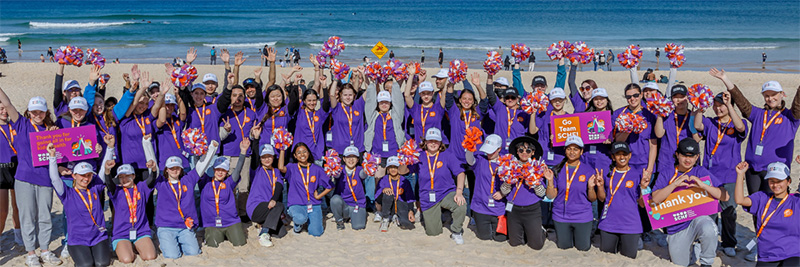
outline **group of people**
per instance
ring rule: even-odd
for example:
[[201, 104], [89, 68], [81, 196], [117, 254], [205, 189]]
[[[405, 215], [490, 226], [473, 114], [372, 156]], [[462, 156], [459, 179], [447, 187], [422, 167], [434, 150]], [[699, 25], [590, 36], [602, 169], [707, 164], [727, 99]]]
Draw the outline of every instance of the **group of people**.
[[[62, 263], [48, 248], [52, 226], [51, 210], [53, 190], [64, 205], [68, 254], [78, 266], [107, 266], [113, 250], [122, 263], [155, 259], [154, 234], [165, 259], [202, 253], [196, 234], [202, 229], [205, 246], [213, 249], [226, 240], [237, 246], [246, 245], [245, 222], [260, 225], [259, 244], [266, 247], [289, 231], [321, 237], [328, 211], [333, 214], [337, 229], [366, 229], [369, 211], [385, 233], [394, 224], [399, 230], [422, 226], [428, 236], [440, 235], [447, 227], [455, 244], [462, 244], [466, 216], [473, 222], [476, 237], [541, 250], [552, 228], [559, 249], [590, 250], [592, 236], [599, 236], [599, 250], [636, 258], [641, 240], [664, 236], [652, 234], [642, 195], [650, 194], [653, 205], [664, 201], [678, 186], [699, 187], [720, 202], [721, 213], [666, 227], [666, 238], [657, 242], [668, 247], [671, 261], [683, 266], [691, 264], [695, 255], [701, 265], [713, 264], [718, 243], [715, 217], [722, 217], [721, 245], [728, 256], [736, 256], [736, 205], [755, 215], [759, 266], [800, 265], [800, 223], [793, 210], [800, 209], [800, 198], [789, 189], [789, 168], [800, 116], [800, 94], [796, 94], [790, 109], [785, 106], [783, 89], [776, 81], [765, 82], [761, 90], [765, 103], [755, 107], [721, 70], [709, 71], [728, 88], [714, 97], [713, 117], [704, 117], [705, 109], [690, 109], [686, 85], [670, 83], [663, 91], [656, 83], [637, 84], [635, 69], [631, 71], [631, 83], [611, 92], [621, 92], [627, 102], [613, 109], [608, 91], [592, 80], [575, 83], [576, 66], [558, 62], [556, 83], [551, 87], [544, 76], [535, 76], [526, 90], [517, 63], [510, 78], [488, 75], [484, 81], [474, 72], [460, 86], [449, 82], [446, 68], [428, 78], [427, 72], [408, 65], [408, 79], [376, 81], [367, 76], [363, 67], [354, 68], [344, 80], [330, 79], [313, 55], [314, 79], [308, 86], [293, 79], [294, 72], [277, 81], [274, 48], [269, 48], [268, 81], [262, 82], [262, 66], [240, 82], [239, 69], [245, 60], [241, 51], [232, 57], [225, 49], [219, 54], [226, 71], [222, 79], [209, 72], [199, 82], [178, 88], [171, 83], [158, 83], [155, 76], [135, 66], [124, 77], [123, 97], [112, 100], [99, 80], [100, 68], [94, 67], [83, 90], [77, 80], [64, 81], [64, 64], [57, 67], [52, 109], [40, 95], [29, 100], [25, 111], [18, 110], [0, 88], [0, 168], [2, 192], [14, 190], [28, 266]], [[567, 138], [565, 146], [553, 146], [550, 117], [568, 113], [570, 103], [574, 113], [606, 111], [614, 118], [629, 112], [645, 118], [646, 128], [640, 133], [616, 132], [604, 143], [586, 144], [578, 137]], [[33, 167], [28, 133], [89, 125], [97, 129], [97, 159], [59, 163], [53, 143], [47, 146], [49, 165]], [[508, 184], [498, 177], [499, 158], [510, 154], [521, 162], [544, 161], [548, 166], [539, 185]], [[547, 110], [528, 115], [520, 106], [520, 99], [539, 90], [551, 100]], [[659, 93], [672, 100], [674, 111], [664, 118], [649, 112], [644, 99]], [[205, 151], [189, 153], [182, 139], [187, 128], [202, 132], [209, 144]], [[340, 154], [343, 170], [332, 178], [326, 174], [324, 157], [330, 148]], [[410, 164], [397, 153], [408, 139], [420, 146], [419, 162]], [[483, 133], [483, 143], [472, 152], [462, 144], [468, 130], [476, 128]], [[367, 152], [380, 158], [380, 165], [374, 173], [360, 164]], [[114, 215], [107, 222], [102, 210], [107, 197]], [[274, 137], [287, 132], [294, 136], [291, 146]], [[191, 48], [184, 64], [192, 64], [198, 55]], [[745, 160], [740, 157], [741, 143], [746, 141]], [[675, 81], [676, 69], [671, 70], [670, 81]]]

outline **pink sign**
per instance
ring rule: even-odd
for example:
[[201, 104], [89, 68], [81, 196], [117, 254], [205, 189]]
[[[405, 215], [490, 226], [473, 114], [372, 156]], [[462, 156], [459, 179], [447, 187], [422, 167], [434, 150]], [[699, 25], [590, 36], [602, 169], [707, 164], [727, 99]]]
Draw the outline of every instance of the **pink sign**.
[[32, 162], [34, 167], [39, 166], [44, 166], [48, 164], [48, 154], [46, 149], [49, 143], [53, 143], [56, 149], [57, 162], [60, 163], [87, 159], [98, 158], [98, 153], [94, 150], [97, 143], [97, 134], [95, 126], [88, 125], [85, 126], [48, 131], [30, 133]]
[[610, 138], [613, 128], [613, 124], [610, 111], [599, 111], [597, 112], [589, 112], [552, 116], [550, 118], [551, 132], [553, 136], [552, 141], [552, 146], [563, 146], [568, 136], [580, 136], [585, 144], [590, 144], [601, 143]]
[[[653, 229], [661, 228], [689, 221], [699, 216], [714, 214], [720, 211], [718, 200], [710, 196], [708, 192], [697, 187], [690, 188], [681, 186], [675, 189], [665, 200], [658, 204], [651, 202], [651, 194], [644, 195], [643, 198], [646, 204], [646, 208], [651, 225]], [[699, 179], [710, 186], [711, 184], [710, 177], [706, 176]]]

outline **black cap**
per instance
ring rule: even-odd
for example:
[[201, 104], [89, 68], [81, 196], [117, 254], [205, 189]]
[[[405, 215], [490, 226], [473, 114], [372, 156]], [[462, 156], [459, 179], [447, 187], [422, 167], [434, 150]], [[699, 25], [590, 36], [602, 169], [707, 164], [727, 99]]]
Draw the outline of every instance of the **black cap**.
[[532, 81], [532, 86], [535, 86], [539, 84], [546, 86], [547, 86], [547, 82], [545, 77], [540, 75], [536, 76], [535, 76]]
[[519, 95], [516, 88], [512, 87], [510, 87], [504, 90], [503, 95], [504, 99], [506, 97], [512, 96], [518, 98], [519, 98]]
[[615, 154], [618, 152], [622, 151], [626, 153], [627, 154], [631, 153], [631, 151], [628, 144], [625, 142], [615, 142], [612, 144], [611, 153], [611, 154]]
[[678, 147], [677, 152], [678, 153], [685, 156], [692, 156], [697, 155], [700, 153], [699, 144], [693, 138], [689, 137], [683, 139], [678, 143]]
[[248, 86], [257, 87], [258, 87], [258, 83], [252, 78], [247, 78], [249, 79], [245, 79], [242, 84], [246, 89]]
[[723, 99], [724, 93], [721, 92], [719, 93], [714, 97], [714, 101], [720, 103], [720, 104], [724, 104], [724, 97]]
[[670, 98], [678, 94], [688, 95], [688, 89], [683, 85], [676, 85], [672, 87]]
[[154, 81], [149, 85], [148, 92], [152, 90], [152, 89], [159, 88], [160, 88], [160, 83], [156, 81]]

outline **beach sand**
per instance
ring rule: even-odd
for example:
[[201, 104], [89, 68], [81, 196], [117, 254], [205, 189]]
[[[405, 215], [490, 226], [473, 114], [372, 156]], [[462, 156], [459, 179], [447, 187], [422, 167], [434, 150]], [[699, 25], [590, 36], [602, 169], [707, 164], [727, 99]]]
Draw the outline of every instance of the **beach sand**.
[[[586, 253], [574, 249], [562, 250], [557, 248], [551, 233], [542, 251], [535, 251], [525, 246], [511, 247], [505, 242], [482, 241], [477, 239], [471, 228], [465, 227], [464, 245], [458, 247], [449, 239], [447, 230], [441, 236], [427, 237], [420, 225], [414, 230], [404, 231], [392, 225], [387, 233], [380, 233], [378, 223], [373, 223], [371, 213], [367, 229], [359, 231], [348, 230], [336, 231], [334, 222], [327, 220], [325, 224], [327, 229], [323, 237], [315, 238], [305, 233], [298, 235], [289, 234], [281, 239], [272, 239], [276, 246], [269, 248], [260, 247], [257, 239], [258, 229], [251, 225], [247, 227], [248, 245], [235, 248], [227, 241], [218, 248], [203, 248], [203, 254], [174, 260], [165, 259], [160, 255], [155, 261], [145, 262], [137, 259], [133, 266], [244, 266], [265, 264], [268, 260], [270, 265], [327, 265], [331, 266], [350, 265], [453, 265], [484, 266], [489, 265], [522, 266], [538, 265], [553, 266], [670, 266], [667, 249], [659, 246], [654, 242], [645, 244], [635, 260], [616, 254], [603, 253], [596, 247], [599, 243], [598, 237], [593, 240], [593, 247]], [[0, 84], [18, 109], [23, 110], [29, 98], [37, 95], [52, 100], [53, 77], [58, 65], [53, 63], [16, 63], [0, 65]], [[778, 80], [786, 89], [788, 106], [800, 83], [800, 74], [756, 73], [731, 72], [728, 76], [754, 104], [761, 105], [760, 86], [764, 81]], [[607, 88], [614, 108], [625, 105], [622, 90], [630, 80], [628, 71], [602, 72], [585, 71], [577, 74], [577, 81], [592, 78], [602, 87]], [[11, 216], [8, 216], [6, 230], [0, 239], [3, 251], [0, 255], [0, 265], [24, 266], [24, 247], [14, 245]], [[707, 84], [715, 92], [721, 91], [725, 85], [705, 72], [691, 71], [680, 71], [677, 78], [688, 86], [695, 83]], [[120, 96], [122, 91], [122, 73], [130, 71], [131, 64], [109, 64], [101, 71], [111, 75], [107, 96]], [[737, 234], [739, 246], [743, 247], [755, 236], [751, 217], [739, 207]], [[59, 254], [63, 237], [62, 206], [55, 196], [52, 213], [54, 217], [52, 250]], [[747, 251], [739, 250], [736, 258], [731, 258], [718, 251], [714, 266], [751, 266], [755, 264], [744, 260]], [[555, 82], [555, 69], [540, 69], [535, 72], [523, 72], [523, 79], [527, 90], [534, 75], [545, 75], [551, 88]], [[65, 79], [77, 79], [83, 86], [87, 80], [89, 68], [69, 66], [65, 72]], [[162, 81], [166, 78], [163, 65], [139, 65], [141, 70], [150, 71], [155, 80]], [[222, 80], [223, 66], [197, 65], [199, 75], [212, 71]], [[252, 76], [253, 66], [243, 66], [241, 80]], [[312, 68], [306, 68], [302, 72], [308, 82], [313, 78]], [[792, 177], [800, 177], [800, 168], [793, 166]], [[498, 76], [511, 78], [511, 72], [503, 71]], [[799, 179], [795, 179], [790, 188], [797, 189]], [[668, 70], [657, 71], [656, 75], [668, 75]], [[282, 68], [277, 73], [288, 73], [290, 68]], [[437, 69], [428, 69], [429, 77], [435, 73]], [[800, 147], [796, 144], [795, 155], [800, 155]], [[266, 68], [262, 77], [266, 82], [267, 74]], [[64, 265], [72, 265], [71, 260], [65, 260]], [[479, 69], [475, 70], [485, 77], [485, 73]], [[641, 78], [644, 71], [639, 71], [637, 77]], [[710, 109], [706, 115], [714, 115]], [[114, 261], [115, 266], [123, 265]], [[107, 219], [111, 212], [106, 211]], [[666, 85], [661, 83], [662, 91]]]

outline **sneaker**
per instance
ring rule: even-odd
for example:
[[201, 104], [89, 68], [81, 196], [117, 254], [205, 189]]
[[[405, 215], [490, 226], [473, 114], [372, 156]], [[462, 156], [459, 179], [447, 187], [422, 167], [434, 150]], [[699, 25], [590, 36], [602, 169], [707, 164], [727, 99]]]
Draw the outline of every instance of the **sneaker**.
[[391, 221], [387, 218], [386, 218], [382, 220], [380, 227], [380, 231], [383, 232], [387, 232], [390, 222]]
[[296, 236], [301, 235], [299, 234], [303, 231], [302, 230], [301, 228], [299, 231], [293, 228], [292, 232], [294, 236], [295, 235]]
[[28, 255], [26, 259], [25, 265], [31, 267], [40, 267], [43, 265], [40, 263], [40, 259], [38, 256], [34, 254], [35, 255]]
[[416, 210], [415, 213], [415, 222], [421, 222], [421, 212], [418, 210]]
[[60, 265], [64, 262], [53, 253], [50, 251], [45, 252], [41, 253], [41, 258], [44, 263], [50, 265]]
[[463, 239], [462, 234], [458, 233], [460, 234], [453, 233], [452, 235], [451, 233], [451, 239], [454, 240], [457, 245], [463, 245], [464, 243]]
[[729, 257], [735, 257], [737, 253], [734, 247], [726, 247], [724, 248], [723, 249], [724, 253]]
[[643, 248], [644, 243], [641, 237], [640, 237], [638, 241], [638, 245], [637, 250], [642, 250]]
[[382, 220], [382, 218], [380, 214], [379, 213], [375, 213], [375, 215], [373, 221], [374, 222], [381, 222]]
[[21, 229], [14, 229], [14, 240], [16, 244], [20, 246], [24, 246], [24, 242], [23, 242], [21, 233]]
[[70, 257], [70, 255], [68, 249], [68, 245], [65, 244], [61, 252], [60, 257], [65, 259]]
[[399, 218], [397, 214], [395, 214], [394, 216], [393, 214], [392, 220], [396, 225], [396, 226], [400, 227], [401, 226]]
[[668, 245], [668, 243], [666, 239], [665, 235], [660, 235], [656, 237], [658, 245], [661, 247], [667, 247]]
[[337, 230], [343, 230], [345, 229], [345, 225], [343, 220], [341, 221], [337, 221], [336, 224], [337, 226]]
[[757, 248], [754, 248], [751, 252], [744, 257], [744, 258], [746, 261], [755, 262], [757, 259]]
[[273, 244], [269, 235], [270, 234], [264, 233], [263, 233], [259, 235], [259, 242], [261, 246], [266, 247], [272, 247], [273, 245]]

